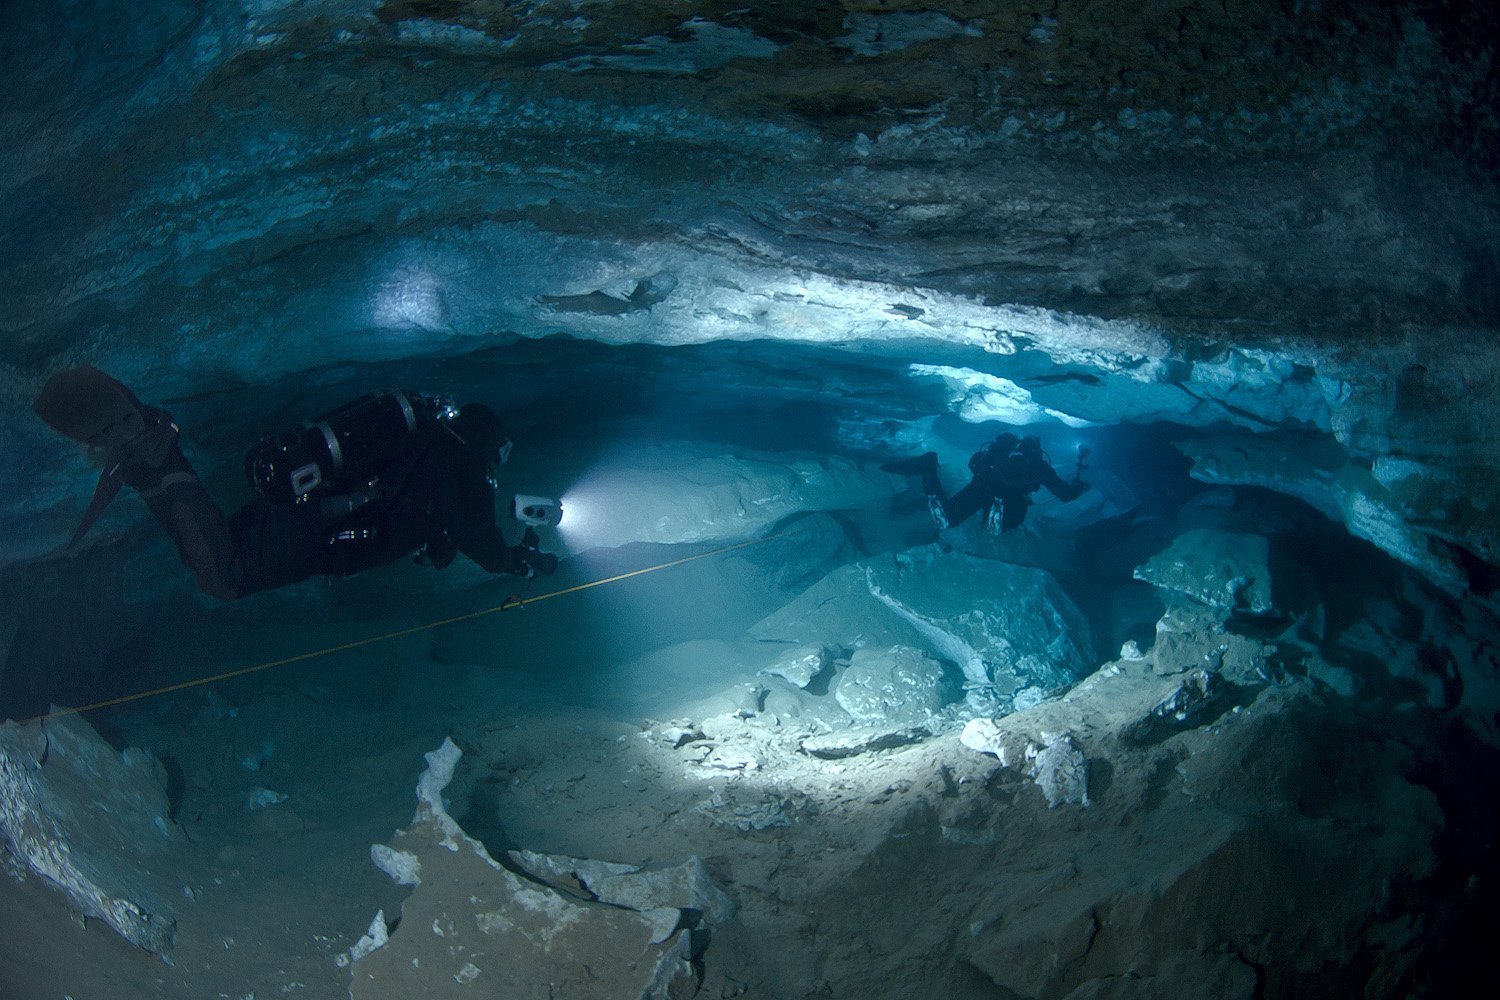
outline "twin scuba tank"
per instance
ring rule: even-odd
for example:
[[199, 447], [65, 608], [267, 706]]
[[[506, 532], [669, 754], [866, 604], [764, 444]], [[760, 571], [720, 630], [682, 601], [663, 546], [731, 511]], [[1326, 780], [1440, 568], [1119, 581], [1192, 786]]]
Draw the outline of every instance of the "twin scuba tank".
[[1003, 433], [984, 445], [970, 457], [968, 464], [971, 473], [977, 477], [993, 480], [1005, 476], [1009, 459], [1019, 454], [1022, 441], [1011, 433]]
[[401, 390], [385, 390], [364, 395], [295, 428], [261, 439], [245, 456], [245, 471], [252, 485], [268, 501], [282, 505], [319, 501], [325, 523], [375, 499], [376, 481], [403, 449], [458, 414], [448, 398]]

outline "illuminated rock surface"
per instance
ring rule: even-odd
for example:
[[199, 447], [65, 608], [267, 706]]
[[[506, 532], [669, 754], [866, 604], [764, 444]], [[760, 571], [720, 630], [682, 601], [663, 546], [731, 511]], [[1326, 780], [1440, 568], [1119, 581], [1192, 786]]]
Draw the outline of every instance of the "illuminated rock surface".
[[1201, 528], [1189, 530], [1178, 536], [1170, 547], [1136, 570], [1136, 577], [1157, 587], [1182, 593], [1210, 607], [1265, 615], [1273, 610], [1273, 583], [1268, 562], [1268, 542], [1263, 536]]
[[800, 598], [754, 627], [753, 634], [762, 640], [787, 642], [799, 637], [848, 648], [861, 643], [914, 646], [955, 665], [974, 697], [1012, 699], [1028, 689], [1040, 694], [1071, 682], [1092, 656], [1088, 624], [1044, 571], [978, 559], [932, 546], [843, 567], [810, 588]]
[[664, 879], [653, 886], [631, 866], [613, 866], [594, 877], [600, 862], [573, 862], [574, 873], [559, 870], [565, 862], [531, 855], [519, 860], [538, 876], [572, 875], [573, 893], [519, 877], [495, 862], [480, 843], [467, 836], [447, 814], [440, 800], [461, 754], [449, 739], [443, 746], [427, 755], [428, 767], [417, 787], [420, 805], [412, 825], [398, 831], [387, 850], [414, 859], [417, 886], [401, 908], [401, 929], [384, 941], [378, 931], [370, 949], [352, 961], [350, 997], [468, 996], [475, 988], [516, 998], [556, 996], [560, 991], [576, 997], [662, 1000], [696, 994], [689, 927], [683, 927], [685, 905], [701, 912], [713, 891], [698, 867], [696, 893], [689, 877], [678, 891]]

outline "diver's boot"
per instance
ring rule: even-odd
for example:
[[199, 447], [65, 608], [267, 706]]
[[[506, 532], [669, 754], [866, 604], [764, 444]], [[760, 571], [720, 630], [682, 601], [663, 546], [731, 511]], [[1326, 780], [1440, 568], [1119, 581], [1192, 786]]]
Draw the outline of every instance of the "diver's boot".
[[946, 530], [951, 526], [945, 505], [941, 496], [934, 494], [929, 494], [927, 500], [931, 516], [939, 530]]

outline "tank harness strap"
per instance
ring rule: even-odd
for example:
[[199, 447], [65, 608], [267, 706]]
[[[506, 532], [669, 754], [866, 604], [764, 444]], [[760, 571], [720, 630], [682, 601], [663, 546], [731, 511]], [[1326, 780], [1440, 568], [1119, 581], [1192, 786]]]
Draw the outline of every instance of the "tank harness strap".
[[176, 484], [197, 482], [198, 478], [193, 472], [174, 472], [166, 476], [155, 486], [139, 493], [143, 500], [149, 500], [161, 494], [170, 487]]
[[[446, 426], [441, 423], [438, 427], [429, 429], [419, 438], [408, 445], [397, 461], [391, 464], [390, 470], [398, 473], [391, 488], [378, 479], [364, 487], [360, 493], [364, 499], [330, 521], [322, 517], [328, 532], [328, 544], [337, 546], [340, 542], [355, 541], [356, 537], [341, 529], [341, 520], [359, 510], [372, 509], [382, 516], [393, 510], [404, 495], [422, 460], [434, 442], [438, 432]], [[342, 500], [350, 495], [343, 495], [328, 498], [323, 502]], [[359, 537], [372, 537], [367, 534]]]

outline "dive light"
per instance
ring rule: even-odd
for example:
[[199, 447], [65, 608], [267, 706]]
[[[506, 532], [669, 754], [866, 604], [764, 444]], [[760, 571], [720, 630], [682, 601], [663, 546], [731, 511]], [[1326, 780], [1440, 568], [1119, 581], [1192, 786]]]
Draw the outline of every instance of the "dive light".
[[557, 500], [543, 497], [527, 495], [515, 495], [512, 507], [512, 513], [516, 520], [529, 526], [543, 526], [556, 527], [562, 519], [563, 511], [561, 503]]

